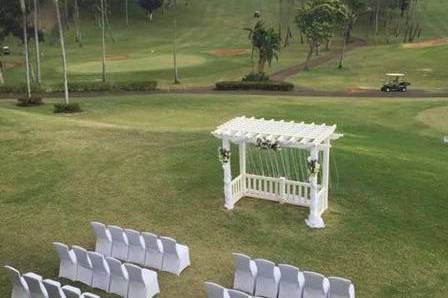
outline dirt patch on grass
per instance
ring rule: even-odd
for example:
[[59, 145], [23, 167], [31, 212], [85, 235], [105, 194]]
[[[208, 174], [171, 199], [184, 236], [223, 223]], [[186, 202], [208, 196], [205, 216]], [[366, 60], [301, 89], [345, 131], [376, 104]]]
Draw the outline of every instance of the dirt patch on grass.
[[419, 42], [413, 43], [408, 43], [402, 44], [403, 49], [404, 48], [413, 49], [417, 49], [434, 47], [438, 46], [447, 45], [448, 43], [448, 38], [443, 38], [441, 39], [436, 39]]
[[3, 66], [5, 70], [21, 67], [25, 64], [22, 62], [3, 62]]
[[347, 88], [348, 93], [353, 94], [361, 94], [369, 92], [370, 90], [366, 88], [357, 87]]
[[448, 133], [448, 106], [441, 106], [443, 107], [439, 107], [433, 108], [423, 111], [417, 115], [417, 120], [421, 121], [422, 122], [428, 126], [444, 133]]
[[210, 54], [210, 55], [218, 57], [232, 57], [241, 56], [249, 53], [249, 50], [247, 49], [218, 49], [207, 52]]

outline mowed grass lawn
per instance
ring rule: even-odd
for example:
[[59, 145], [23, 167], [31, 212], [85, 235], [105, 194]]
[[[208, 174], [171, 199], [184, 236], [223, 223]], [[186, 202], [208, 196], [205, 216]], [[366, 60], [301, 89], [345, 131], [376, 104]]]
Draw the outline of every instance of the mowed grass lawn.
[[[442, 135], [447, 133], [447, 117], [439, 117], [448, 107], [448, 99], [342, 99], [247, 96], [154, 95], [79, 99], [86, 112], [70, 116], [54, 115], [50, 104], [34, 108], [17, 108], [12, 101], [0, 101], [0, 263], [15, 266], [23, 272], [33, 271], [49, 278], [57, 278], [58, 260], [51, 243], [57, 241], [94, 249], [94, 239], [88, 224], [93, 220], [171, 236], [191, 247], [192, 266], [179, 277], [159, 272], [161, 297], [204, 298], [203, 282], [209, 279], [230, 288], [232, 281], [232, 252], [239, 252], [297, 266], [302, 269], [350, 278], [356, 284], [358, 297], [445, 297], [448, 290], [448, 203], [446, 194], [448, 177], [448, 147], [441, 142]], [[337, 186], [330, 193], [330, 209], [324, 216], [327, 226], [325, 230], [309, 230], [304, 223], [309, 210], [260, 200], [243, 199], [231, 213], [223, 211], [222, 170], [217, 158], [218, 141], [209, 133], [220, 123], [238, 115], [336, 124], [345, 137], [335, 142], [332, 152], [338, 172]], [[4, 273], [0, 277], [0, 296], [7, 297], [11, 288]], [[102, 297], [112, 297], [99, 291]]]

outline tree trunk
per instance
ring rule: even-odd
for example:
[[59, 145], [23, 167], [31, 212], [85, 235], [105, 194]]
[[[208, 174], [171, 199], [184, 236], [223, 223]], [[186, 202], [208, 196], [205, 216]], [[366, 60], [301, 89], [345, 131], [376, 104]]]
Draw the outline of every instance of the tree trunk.
[[177, 65], [177, 47], [176, 43], [177, 39], [177, 0], [175, 0], [174, 3], [174, 11], [173, 38], [173, 53], [174, 79], [174, 83], [176, 84], [180, 84]]
[[54, 1], [56, 8], [56, 15], [58, 23], [59, 33], [59, 37], [61, 49], [61, 53], [63, 65], [64, 85], [65, 100], [65, 104], [68, 105], [69, 103], [68, 81], [67, 64], [64, 39], [63, 28], [59, 6], [59, 0], [54, 0]]
[[258, 64], [258, 72], [259, 74], [263, 74], [264, 73], [265, 63], [266, 65], [266, 60], [265, 58], [261, 56], [259, 59]]
[[129, 5], [128, 0], [125, 0], [125, 14], [126, 22], [126, 26], [129, 26]]
[[80, 13], [79, 9], [78, 0], [74, 0], [74, 18], [76, 34], [75, 40], [79, 45], [81, 47], [83, 46], [82, 41], [82, 36], [80, 26]]
[[3, 64], [0, 60], [0, 85], [2, 85], [6, 82], [4, 80], [3, 69]]
[[106, 0], [101, 0], [101, 17], [102, 37], [102, 81], [105, 82], [106, 82], [106, 52], [105, 33], [105, 8], [104, 1]]
[[38, 27], [39, 26], [38, 21], [39, 17], [38, 10], [38, 0], [33, 0], [34, 6], [34, 33], [36, 52], [36, 79], [38, 84], [40, 85], [41, 83], [41, 72], [40, 53], [40, 47]]
[[68, 27], [69, 25], [69, 13], [68, 4], [68, 0], [64, 0], [64, 21], [66, 26]]
[[346, 36], [348, 31], [347, 27], [346, 29], [345, 27], [343, 36], [344, 35], [342, 39], [343, 39], [343, 45], [339, 62], [338, 68], [341, 69], [343, 68], [343, 66], [345, 55], [347, 39]]
[[379, 31], [379, 19], [380, 5], [379, 0], [376, 1], [375, 18], [375, 36], [377, 36]]
[[24, 44], [25, 61], [26, 69], [26, 78], [27, 94], [26, 94], [28, 99], [31, 98], [31, 86], [30, 75], [29, 58], [28, 37], [27, 26], [27, 22], [26, 9], [25, 0], [20, 0], [20, 2], [22, 13], [22, 20]]
[[309, 63], [313, 54], [314, 50], [314, 42], [310, 41], [309, 44], [309, 50], [306, 60], [304, 70], [309, 70]]

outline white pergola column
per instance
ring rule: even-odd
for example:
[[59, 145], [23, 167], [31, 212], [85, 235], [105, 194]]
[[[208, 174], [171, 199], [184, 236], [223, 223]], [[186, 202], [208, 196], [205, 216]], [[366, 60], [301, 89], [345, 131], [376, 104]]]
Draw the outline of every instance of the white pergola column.
[[325, 198], [325, 206], [327, 209], [328, 205], [328, 201], [329, 183], [329, 179], [330, 159], [330, 150], [331, 146], [329, 138], [323, 143], [327, 146], [324, 147], [323, 154], [322, 176], [322, 187], [326, 189]]
[[[224, 174], [224, 187], [225, 203], [224, 207], [229, 210], [232, 210], [234, 207], [234, 202], [232, 192], [232, 183], [231, 168], [231, 164], [230, 159], [222, 165]], [[223, 139], [222, 142], [222, 147], [225, 151], [226, 150], [230, 151], [230, 143], [228, 139]]]
[[246, 147], [247, 147], [245, 142], [243, 142], [239, 144], [239, 162], [240, 174], [242, 178], [242, 190], [244, 194], [246, 191], [246, 177], [245, 179], [246, 171]]
[[[324, 228], [325, 226], [324, 222], [320, 214], [318, 204], [319, 197], [318, 196], [318, 174], [310, 174], [309, 178], [310, 188], [310, 210], [309, 217], [305, 221], [307, 225], [311, 228]], [[309, 160], [313, 160], [319, 162], [319, 151], [317, 147], [313, 147], [310, 151], [310, 155]]]

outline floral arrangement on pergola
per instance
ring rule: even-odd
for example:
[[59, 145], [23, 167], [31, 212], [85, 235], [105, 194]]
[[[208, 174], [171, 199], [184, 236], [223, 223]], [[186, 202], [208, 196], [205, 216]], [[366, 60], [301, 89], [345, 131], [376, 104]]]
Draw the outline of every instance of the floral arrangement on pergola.
[[[336, 125], [329, 126], [324, 124], [318, 125], [293, 122], [249, 118], [244, 116], [235, 118], [219, 126], [212, 134], [223, 141], [218, 151], [224, 172], [224, 184], [225, 208], [231, 210], [242, 197], [249, 197], [263, 199], [301, 206], [309, 207], [310, 211], [309, 215], [305, 222], [310, 228], [324, 228], [325, 224], [322, 218], [322, 214], [328, 207], [329, 170], [331, 141], [341, 138], [342, 134], [336, 133]], [[249, 145], [255, 146], [258, 150], [278, 152], [284, 149], [306, 150], [309, 154], [306, 162], [308, 181], [298, 181], [283, 177], [273, 177], [266, 174], [262, 175], [247, 172], [246, 150]], [[239, 175], [232, 180], [231, 167], [231, 143], [238, 145], [239, 149]], [[290, 162], [284, 162], [279, 166], [288, 167]], [[322, 154], [322, 165], [319, 159]]]

